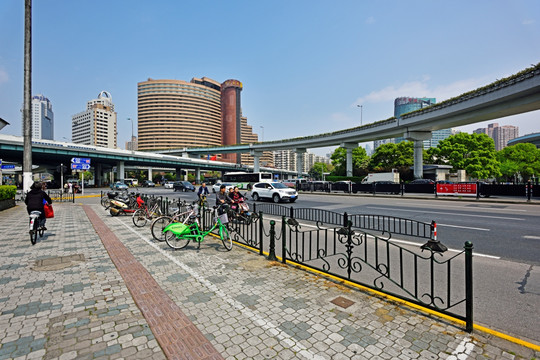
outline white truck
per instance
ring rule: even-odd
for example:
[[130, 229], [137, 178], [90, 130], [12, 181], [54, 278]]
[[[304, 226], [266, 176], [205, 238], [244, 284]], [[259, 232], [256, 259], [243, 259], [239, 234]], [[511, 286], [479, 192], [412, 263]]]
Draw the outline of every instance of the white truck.
[[400, 178], [399, 173], [396, 169], [393, 169], [392, 172], [378, 173], [370, 173], [363, 179], [361, 183], [364, 184], [370, 184], [374, 182], [381, 181], [390, 181], [395, 183], [399, 183], [400, 182]]

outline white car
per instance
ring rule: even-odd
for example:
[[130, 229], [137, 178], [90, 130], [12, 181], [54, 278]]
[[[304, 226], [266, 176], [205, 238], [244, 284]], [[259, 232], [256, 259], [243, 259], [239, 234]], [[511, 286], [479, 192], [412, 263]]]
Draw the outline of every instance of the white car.
[[296, 201], [298, 198], [298, 194], [296, 190], [289, 187], [282, 183], [278, 182], [263, 182], [254, 184], [251, 192], [251, 196], [254, 201], [257, 201], [264, 198], [272, 199], [276, 203], [282, 201], [289, 200], [291, 203]]
[[230, 188], [234, 188], [235, 184], [229, 183], [217, 183], [212, 186], [212, 192], [214, 193], [218, 193], [220, 189], [221, 185], [225, 185], [226, 187], [226, 191], [228, 192]]
[[166, 183], [165, 181], [164, 188], [167, 189], [173, 189], [173, 184], [175, 183], [171, 181], [167, 181]]

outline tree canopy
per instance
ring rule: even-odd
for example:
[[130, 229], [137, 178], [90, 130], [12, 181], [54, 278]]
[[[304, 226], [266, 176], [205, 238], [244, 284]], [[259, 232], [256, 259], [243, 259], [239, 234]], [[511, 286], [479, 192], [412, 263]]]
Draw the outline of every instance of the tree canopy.
[[330, 171], [334, 168], [333, 167], [332, 165], [320, 162], [315, 162], [311, 168], [308, 173], [310, 177], [316, 179], [321, 179], [322, 181], [323, 176], [322, 174]]
[[479, 179], [485, 179], [500, 176], [500, 165], [497, 158], [493, 139], [484, 134], [477, 134], [459, 133], [439, 142], [438, 147], [430, 149], [429, 153], [432, 158], [431, 161], [434, 163], [451, 165], [454, 171], [464, 169], [471, 177]]
[[528, 143], [519, 143], [515, 145], [506, 147], [497, 153], [497, 157], [500, 163], [500, 169], [503, 176], [507, 178], [507, 180], [513, 179], [520, 174], [524, 181], [528, 181], [533, 175], [537, 177], [540, 175], [540, 149], [537, 149], [535, 145]]
[[[331, 156], [332, 164], [335, 168], [331, 171], [333, 175], [346, 175], [346, 149], [342, 147], [338, 147]], [[365, 169], [369, 161], [369, 158], [364, 148], [362, 147], [357, 147], [352, 150], [353, 169], [353, 173], [357, 173], [359, 169]]]
[[394, 168], [408, 168], [414, 165], [414, 146], [412, 141], [404, 141], [396, 144], [392, 143], [382, 144], [376, 149], [369, 162], [369, 169], [376, 171], [389, 171]]

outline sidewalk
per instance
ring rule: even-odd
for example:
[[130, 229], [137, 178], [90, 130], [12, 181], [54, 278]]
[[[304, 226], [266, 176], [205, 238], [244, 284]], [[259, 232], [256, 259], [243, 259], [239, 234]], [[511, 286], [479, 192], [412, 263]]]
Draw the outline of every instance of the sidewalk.
[[207, 238], [198, 252], [191, 244], [185, 250], [171, 251], [165, 243], [154, 243], [148, 228], [135, 228], [128, 216], [111, 217], [97, 203], [99, 199], [78, 199], [86, 204], [55, 204], [55, 218], [48, 220], [45, 236], [32, 247], [27, 230], [27, 214], [23, 205], [0, 212], [0, 359], [118, 359], [174, 359], [449, 359], [488, 358], [495, 359], [540, 358], [540, 352], [478, 331], [467, 335], [460, 326], [447, 321], [336, 283], [313, 274], [274, 262], [237, 245], [228, 253], [215, 238]]

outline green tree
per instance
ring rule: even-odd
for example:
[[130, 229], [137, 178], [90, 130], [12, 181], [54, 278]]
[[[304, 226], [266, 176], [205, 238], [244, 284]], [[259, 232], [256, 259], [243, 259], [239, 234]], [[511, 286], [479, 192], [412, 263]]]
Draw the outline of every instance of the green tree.
[[477, 134], [459, 133], [439, 142], [438, 146], [429, 151], [435, 163], [452, 165], [453, 171], [464, 169], [469, 176], [478, 179], [485, 179], [500, 176], [500, 165], [497, 159], [493, 140], [485, 134]]
[[315, 162], [311, 168], [308, 173], [310, 177], [318, 180], [322, 180], [323, 176], [323, 173], [327, 173], [333, 169], [332, 165], [320, 162]]
[[515, 145], [506, 147], [497, 153], [497, 157], [500, 163], [500, 169], [503, 176], [508, 180], [514, 179], [516, 175], [520, 175], [526, 183], [532, 176], [540, 176], [540, 149], [537, 149], [535, 145], [528, 143], [519, 143]]
[[383, 144], [379, 146], [371, 157], [369, 164], [369, 169], [375, 171], [391, 171], [391, 169], [396, 168], [405, 170], [410, 168], [414, 163], [414, 146], [412, 141], [404, 141], [396, 144], [392, 143]]
[[[342, 147], [338, 147], [331, 156], [332, 164], [335, 169], [331, 170], [333, 175], [346, 176], [346, 149]], [[366, 169], [369, 162], [369, 158], [364, 148], [362, 147], [357, 147], [352, 150], [353, 171], [353, 175], [359, 172], [363, 169]]]

